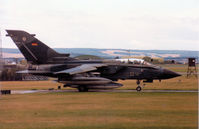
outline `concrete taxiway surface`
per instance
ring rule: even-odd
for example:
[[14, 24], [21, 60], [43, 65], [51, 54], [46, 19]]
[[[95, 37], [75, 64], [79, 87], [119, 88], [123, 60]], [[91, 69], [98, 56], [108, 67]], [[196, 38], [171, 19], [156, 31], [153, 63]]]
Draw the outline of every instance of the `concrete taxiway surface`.
[[[13, 90], [12, 89], [11, 94], [21, 94], [36, 93], [46, 93], [61, 92], [78, 92], [78, 90], [74, 90], [76, 89], [72, 90]], [[152, 92], [156, 93], [154, 92], [161, 93], [178, 93], [176, 92], [183, 93], [195, 93], [199, 92], [199, 91], [195, 90], [143, 90], [140, 92]], [[122, 90], [91, 90], [88, 92], [137, 92], [136, 90], [130, 89], [125, 90], [121, 89]]]

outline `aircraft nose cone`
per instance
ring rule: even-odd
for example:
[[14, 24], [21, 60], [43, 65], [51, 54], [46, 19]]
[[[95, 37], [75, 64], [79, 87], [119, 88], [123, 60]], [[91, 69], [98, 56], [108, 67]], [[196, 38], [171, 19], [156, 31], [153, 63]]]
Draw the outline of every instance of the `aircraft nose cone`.
[[181, 76], [181, 75], [175, 72], [165, 69], [163, 71], [163, 76], [162, 74], [163, 78], [167, 79], [176, 77]]

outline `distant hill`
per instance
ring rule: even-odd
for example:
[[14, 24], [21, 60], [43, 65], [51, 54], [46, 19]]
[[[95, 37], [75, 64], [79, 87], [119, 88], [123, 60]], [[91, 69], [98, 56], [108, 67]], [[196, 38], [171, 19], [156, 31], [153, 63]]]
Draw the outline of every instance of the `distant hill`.
[[84, 60], [97, 59], [103, 59], [97, 56], [89, 55], [81, 55], [79, 56], [74, 57], [78, 59]]
[[[141, 57], [148, 56], [153, 58], [157, 58], [174, 59], [178, 58], [177, 59], [190, 57], [194, 57], [198, 58], [199, 56], [199, 51], [194, 51], [176, 50], [129, 50], [131, 51], [124, 49], [104, 49], [86, 48], [54, 48], [57, 52], [64, 53], [70, 53], [72, 58], [73, 57], [74, 57], [82, 55], [91, 55], [103, 58], [111, 58], [128, 56]], [[23, 57], [18, 49], [4, 48], [2, 49], [4, 58], [21, 57]]]

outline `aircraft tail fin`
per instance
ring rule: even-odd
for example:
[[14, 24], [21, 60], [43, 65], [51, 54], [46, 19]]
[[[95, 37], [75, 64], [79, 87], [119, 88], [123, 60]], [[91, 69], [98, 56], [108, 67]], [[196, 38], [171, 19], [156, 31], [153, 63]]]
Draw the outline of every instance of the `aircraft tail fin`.
[[18, 30], [6, 30], [8, 34], [7, 36], [10, 36], [11, 38], [22, 53], [28, 62], [32, 63], [33, 64], [45, 64], [51, 62], [52, 62], [53, 58], [62, 57], [67, 57], [70, 55], [68, 54], [62, 54], [58, 53], [54, 50], [43, 43], [36, 38], [33, 36], [35, 36], [34, 34], [30, 34], [24, 31]]

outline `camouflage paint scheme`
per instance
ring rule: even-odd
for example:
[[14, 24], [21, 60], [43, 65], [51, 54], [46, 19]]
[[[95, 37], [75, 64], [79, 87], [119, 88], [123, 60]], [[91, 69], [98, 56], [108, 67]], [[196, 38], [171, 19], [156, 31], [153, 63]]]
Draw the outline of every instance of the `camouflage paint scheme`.
[[88, 89], [107, 89], [120, 87], [123, 85], [115, 82], [121, 79], [123, 80], [128, 79], [136, 79], [138, 86], [135, 90], [140, 91], [141, 89], [140, 83], [142, 79], [144, 82], [153, 82], [153, 80], [158, 80], [167, 79], [175, 77], [180, 76], [179, 74], [174, 72], [148, 63], [142, 60], [134, 59], [121, 59], [99, 60], [80, 60], [70, 57], [70, 54], [62, 54], [57, 52], [46, 45], [37, 39], [34, 34], [30, 34], [24, 31], [18, 30], [6, 30], [8, 34], [17, 46], [28, 62], [31, 64], [28, 70], [22, 71], [17, 72], [20, 73], [27, 73], [57, 78], [57, 81], [64, 84], [64, 86], [70, 86], [68, 87], [78, 88], [79, 91], [88, 91]]

